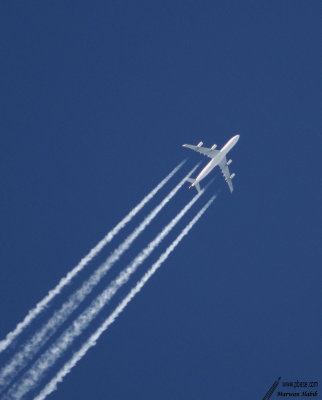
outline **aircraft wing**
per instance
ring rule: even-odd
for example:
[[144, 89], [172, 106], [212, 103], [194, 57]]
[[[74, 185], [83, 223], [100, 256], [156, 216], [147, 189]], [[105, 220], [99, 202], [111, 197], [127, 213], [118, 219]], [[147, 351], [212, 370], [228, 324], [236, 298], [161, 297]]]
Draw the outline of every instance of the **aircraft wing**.
[[184, 144], [183, 147], [185, 147], [191, 149], [200, 153], [210, 158], [212, 158], [220, 151], [209, 148], [193, 145], [188, 144]]
[[[219, 166], [226, 181], [228, 185], [231, 192], [233, 191], [233, 188], [231, 176], [229, 170], [229, 168], [227, 164], [227, 161], [226, 156], [219, 164]], [[232, 178], [234, 175], [233, 173]]]

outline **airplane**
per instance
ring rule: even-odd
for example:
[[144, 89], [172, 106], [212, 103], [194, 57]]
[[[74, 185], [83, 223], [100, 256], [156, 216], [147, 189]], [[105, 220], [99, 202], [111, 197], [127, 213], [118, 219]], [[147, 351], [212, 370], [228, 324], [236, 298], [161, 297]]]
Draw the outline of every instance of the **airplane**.
[[217, 146], [215, 143], [211, 148], [202, 147], [203, 143], [204, 142], [200, 142], [196, 145], [183, 144], [183, 147], [186, 147], [198, 152], [212, 159], [202, 170], [195, 179], [190, 178], [186, 179], [192, 184], [188, 188], [196, 187], [199, 194], [201, 190], [200, 187], [200, 181], [206, 177], [217, 165], [219, 166], [231, 192], [233, 191], [232, 179], [235, 177], [235, 173], [230, 174], [228, 166], [231, 164], [232, 160], [230, 158], [227, 162], [226, 156], [229, 151], [233, 148], [239, 139], [240, 135], [235, 135], [223, 146], [221, 150], [215, 150]]

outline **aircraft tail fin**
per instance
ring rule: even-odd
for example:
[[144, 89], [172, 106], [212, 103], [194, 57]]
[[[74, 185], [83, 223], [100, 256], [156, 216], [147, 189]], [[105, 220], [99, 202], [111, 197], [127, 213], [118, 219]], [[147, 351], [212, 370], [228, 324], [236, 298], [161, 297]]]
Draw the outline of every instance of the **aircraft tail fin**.
[[195, 186], [199, 194], [200, 192], [201, 191], [199, 182], [196, 182], [196, 179], [191, 178], [187, 178], [187, 181], [191, 183], [192, 184], [188, 187], [190, 188], [194, 186]]

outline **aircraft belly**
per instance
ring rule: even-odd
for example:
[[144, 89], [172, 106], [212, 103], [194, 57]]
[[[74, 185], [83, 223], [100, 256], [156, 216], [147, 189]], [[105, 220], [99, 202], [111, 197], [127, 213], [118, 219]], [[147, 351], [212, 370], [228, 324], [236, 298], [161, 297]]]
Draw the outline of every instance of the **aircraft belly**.
[[217, 164], [218, 163], [213, 161], [215, 161], [213, 158], [213, 160], [209, 162], [199, 174], [196, 179], [196, 181], [200, 182], [203, 179], [208, 175]]

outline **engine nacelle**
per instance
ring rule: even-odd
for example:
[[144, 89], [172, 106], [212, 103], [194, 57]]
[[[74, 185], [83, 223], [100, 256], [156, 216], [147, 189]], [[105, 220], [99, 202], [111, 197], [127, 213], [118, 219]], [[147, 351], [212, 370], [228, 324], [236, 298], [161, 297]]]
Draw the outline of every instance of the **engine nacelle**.
[[203, 142], [201, 140], [197, 145], [197, 147], [201, 147], [203, 144]]
[[233, 179], [235, 177], [235, 173], [232, 173], [230, 177], [230, 179]]
[[228, 159], [227, 165], [230, 165], [232, 163], [232, 159], [230, 159], [229, 161]]
[[214, 150], [217, 146], [218, 145], [214, 144], [213, 145], [211, 148], [211, 150]]

